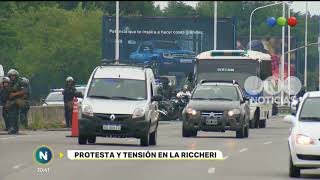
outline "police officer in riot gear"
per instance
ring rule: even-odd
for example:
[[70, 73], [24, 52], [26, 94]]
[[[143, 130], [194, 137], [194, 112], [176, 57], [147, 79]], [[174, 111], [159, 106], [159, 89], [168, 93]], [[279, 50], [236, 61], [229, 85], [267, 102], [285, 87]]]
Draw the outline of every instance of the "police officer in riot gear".
[[2, 106], [2, 115], [5, 122], [5, 129], [7, 130], [9, 129], [8, 114], [8, 110], [5, 105], [6, 105], [7, 100], [8, 102], [10, 87], [10, 78], [8, 77], [4, 77], [2, 80], [1, 84], [0, 93], [0, 106]]
[[193, 84], [193, 74], [194, 73], [190, 72], [187, 77], [185, 83], [185, 85], [188, 85], [188, 90], [191, 91]]
[[66, 125], [69, 129], [71, 127], [72, 123], [72, 118], [73, 104], [73, 100], [76, 95], [76, 91], [74, 79], [70, 76], [66, 78], [66, 82], [65, 87], [63, 93], [62, 91], [64, 98], [64, 103], [65, 115]]
[[24, 92], [23, 98], [22, 96], [22, 101], [20, 109], [20, 121], [21, 125], [23, 125], [26, 129], [28, 126], [28, 112], [30, 108], [30, 99], [31, 89], [29, 81], [27, 78], [23, 77], [22, 79], [21, 77], [22, 89], [23, 87], [22, 91]]
[[8, 133], [11, 134], [17, 134], [19, 131], [19, 109], [22, 103], [22, 101], [21, 101], [24, 94], [24, 92], [22, 90], [22, 85], [21, 80], [20, 80], [18, 71], [14, 69], [12, 69], [8, 71], [8, 77], [10, 78], [11, 86], [10, 88], [8, 101], [7, 101], [5, 106], [8, 110], [8, 118], [9, 126]]

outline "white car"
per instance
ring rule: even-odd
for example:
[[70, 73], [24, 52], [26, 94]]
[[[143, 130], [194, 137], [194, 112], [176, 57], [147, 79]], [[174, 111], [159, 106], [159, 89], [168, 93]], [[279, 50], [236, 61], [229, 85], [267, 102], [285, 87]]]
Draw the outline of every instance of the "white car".
[[53, 91], [55, 92], [50, 92], [46, 99], [43, 102], [43, 106], [64, 106], [63, 96], [62, 91]]
[[320, 103], [320, 92], [307, 92], [303, 97], [300, 105], [297, 112], [296, 116], [288, 115], [283, 119], [287, 122], [291, 122], [293, 125], [289, 139], [288, 137], [290, 156], [290, 166], [289, 175], [292, 177], [300, 177], [300, 169], [320, 168], [320, 113], [319, 109]]

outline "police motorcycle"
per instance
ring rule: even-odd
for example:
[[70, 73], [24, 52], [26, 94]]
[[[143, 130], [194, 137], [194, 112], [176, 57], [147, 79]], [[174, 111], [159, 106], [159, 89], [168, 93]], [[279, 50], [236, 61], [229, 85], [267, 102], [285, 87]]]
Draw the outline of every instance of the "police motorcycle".
[[178, 111], [178, 119], [181, 120], [182, 116], [182, 112], [185, 107], [188, 103], [191, 97], [191, 94], [188, 89], [189, 89], [188, 86], [189, 85], [185, 85], [181, 91], [177, 93], [176, 98], [177, 96], [177, 101], [176, 103]]
[[[176, 120], [178, 117], [179, 113], [177, 103], [178, 103], [178, 99], [174, 97], [165, 95], [161, 95], [163, 96], [163, 100], [159, 102], [158, 109], [159, 114], [159, 118], [161, 121], [165, 121]], [[161, 83], [159, 83], [158, 86], [158, 88], [163, 88]], [[172, 92], [172, 94], [177, 94], [174, 92]], [[157, 84], [157, 81], [156, 82]]]

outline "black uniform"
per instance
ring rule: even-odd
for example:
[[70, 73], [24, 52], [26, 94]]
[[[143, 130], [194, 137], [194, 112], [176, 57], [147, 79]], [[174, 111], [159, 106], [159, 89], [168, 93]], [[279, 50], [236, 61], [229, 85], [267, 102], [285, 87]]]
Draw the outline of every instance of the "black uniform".
[[31, 89], [30, 84], [27, 84], [23, 83], [22, 87], [23, 87], [22, 91], [24, 92], [24, 96], [20, 99], [22, 99], [22, 103], [20, 109], [20, 121], [22, 125], [26, 128], [28, 127], [28, 113], [30, 109], [30, 99]]
[[8, 110], [9, 131], [9, 134], [15, 134], [19, 132], [19, 110], [21, 103], [21, 96], [10, 97], [10, 94], [20, 92], [22, 91], [22, 87], [21, 78], [20, 80], [19, 78], [11, 82], [11, 86], [9, 92], [9, 98], [5, 106]]
[[2, 87], [0, 90], [0, 106], [4, 107], [2, 109], [2, 115], [5, 122], [5, 127], [8, 131], [9, 128], [8, 115], [8, 110], [5, 105], [8, 100], [9, 96], [9, 87], [5, 88], [6, 87]]
[[64, 98], [64, 106], [65, 112], [66, 126], [70, 128], [72, 124], [72, 120], [73, 104], [73, 100], [75, 96], [76, 92], [76, 89], [74, 84], [70, 85], [66, 84], [65, 88], [63, 92]]

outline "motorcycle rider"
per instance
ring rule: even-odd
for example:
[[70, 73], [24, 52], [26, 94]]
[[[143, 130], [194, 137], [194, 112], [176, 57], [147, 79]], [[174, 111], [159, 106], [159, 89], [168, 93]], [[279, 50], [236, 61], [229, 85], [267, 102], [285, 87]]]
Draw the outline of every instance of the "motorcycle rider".
[[184, 85], [183, 90], [178, 93], [177, 93], [176, 97], [180, 100], [178, 101], [179, 107], [179, 114], [178, 119], [181, 120], [182, 114], [182, 112], [187, 103], [191, 96], [191, 94], [189, 90], [188, 89], [189, 86], [188, 85]]
[[181, 89], [183, 90], [178, 93], [177, 94], [177, 98], [183, 97], [186, 96], [189, 98], [191, 97], [191, 94], [189, 90], [188, 89], [189, 86], [188, 85], [184, 85], [183, 89]]
[[185, 83], [188, 87], [188, 90], [191, 91], [193, 83], [193, 74], [194, 73], [190, 72], [187, 77], [185, 81]]

